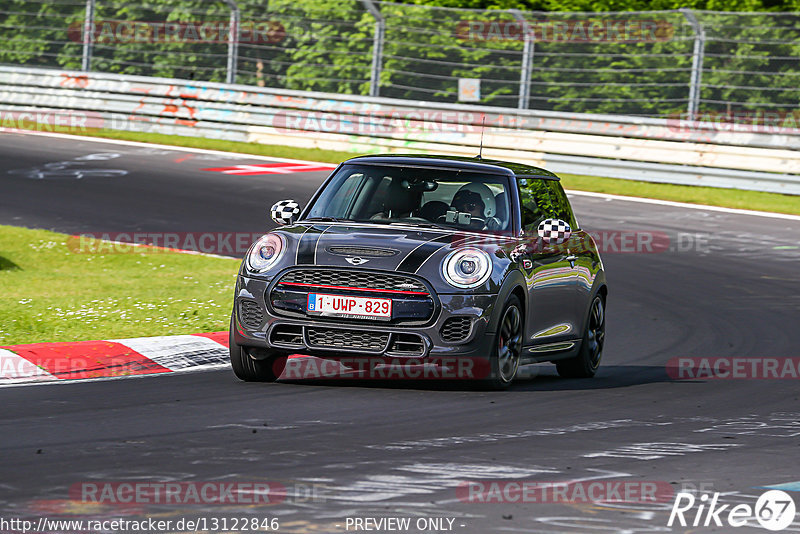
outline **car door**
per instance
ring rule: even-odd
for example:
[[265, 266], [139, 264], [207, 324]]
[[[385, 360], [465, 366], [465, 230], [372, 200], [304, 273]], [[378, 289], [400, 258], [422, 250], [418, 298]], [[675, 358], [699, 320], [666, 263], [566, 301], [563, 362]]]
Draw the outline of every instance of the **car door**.
[[573, 322], [576, 326], [579, 338], [582, 334], [584, 322], [588, 313], [594, 279], [599, 269], [600, 261], [592, 242], [591, 236], [581, 229], [562, 186], [559, 181], [549, 181], [549, 185], [553, 208], [554, 217], [567, 222], [572, 230], [569, 240], [564, 244], [565, 260], [570, 264], [571, 276], [570, 284], [573, 292], [570, 297], [574, 302], [574, 307], [576, 315]]
[[555, 208], [550, 180], [541, 178], [522, 178], [518, 180], [522, 217], [523, 239], [526, 245], [521, 261], [528, 288], [528, 309], [526, 315], [526, 345], [544, 345], [579, 338], [578, 299], [576, 273], [571, 263], [572, 249], [569, 242], [560, 244], [548, 244], [538, 237], [538, 226], [543, 220], [564, 216], [564, 212]]

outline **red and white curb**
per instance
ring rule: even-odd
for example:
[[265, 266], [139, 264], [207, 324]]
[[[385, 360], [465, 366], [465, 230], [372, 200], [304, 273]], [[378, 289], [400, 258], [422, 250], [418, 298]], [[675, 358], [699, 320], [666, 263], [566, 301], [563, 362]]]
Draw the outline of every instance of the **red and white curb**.
[[114, 378], [130, 376], [224, 368], [229, 366], [228, 331], [202, 334], [151, 337], [112, 340], [54, 343], [40, 343], [0, 347], [0, 386], [85, 379]]

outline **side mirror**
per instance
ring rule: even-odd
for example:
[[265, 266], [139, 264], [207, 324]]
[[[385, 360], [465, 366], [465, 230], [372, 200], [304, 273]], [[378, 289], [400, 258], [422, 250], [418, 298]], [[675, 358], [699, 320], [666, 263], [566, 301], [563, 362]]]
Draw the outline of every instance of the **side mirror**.
[[273, 221], [279, 225], [285, 225], [294, 223], [301, 211], [300, 206], [295, 200], [281, 200], [273, 205], [270, 210], [270, 214]]
[[538, 235], [546, 244], [560, 244], [565, 242], [570, 238], [571, 230], [569, 224], [559, 219], [546, 219], [538, 226]]

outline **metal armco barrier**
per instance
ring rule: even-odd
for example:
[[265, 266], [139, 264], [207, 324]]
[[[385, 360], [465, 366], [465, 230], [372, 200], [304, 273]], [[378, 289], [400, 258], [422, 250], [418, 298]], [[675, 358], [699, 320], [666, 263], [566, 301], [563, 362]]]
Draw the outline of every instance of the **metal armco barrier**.
[[558, 172], [669, 183], [745, 189], [800, 195], [800, 129], [774, 133], [748, 130], [741, 125], [714, 125], [681, 120], [565, 113], [482, 107], [321, 93], [304, 92], [181, 80], [0, 66], [0, 127], [15, 128], [15, 120], [47, 122], [47, 117], [32, 118], [23, 112], [35, 110], [71, 115], [69, 126], [159, 133], [301, 147], [314, 147], [358, 153], [396, 152], [476, 155], [481, 138], [481, 126], [485, 119], [484, 157], [532, 163]]

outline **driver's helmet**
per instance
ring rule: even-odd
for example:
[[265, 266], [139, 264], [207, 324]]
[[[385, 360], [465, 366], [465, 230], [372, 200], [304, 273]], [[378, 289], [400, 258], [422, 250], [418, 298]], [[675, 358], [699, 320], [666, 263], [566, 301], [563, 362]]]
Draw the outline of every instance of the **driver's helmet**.
[[471, 192], [479, 195], [484, 205], [484, 211], [483, 215], [487, 218], [492, 217], [496, 214], [496, 201], [494, 195], [489, 187], [482, 183], [473, 182], [473, 183], [466, 184], [459, 189], [454, 196], [453, 203], [451, 204], [455, 204], [456, 200], [462, 192]]

